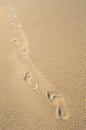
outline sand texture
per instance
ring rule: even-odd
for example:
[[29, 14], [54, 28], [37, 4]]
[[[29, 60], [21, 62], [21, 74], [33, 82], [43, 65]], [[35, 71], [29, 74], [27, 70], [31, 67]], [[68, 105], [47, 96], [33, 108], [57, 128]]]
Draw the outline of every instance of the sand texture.
[[42, 1], [38, 0], [1, 0], [0, 3], [0, 59], [0, 130], [85, 130], [85, 118], [86, 114], [85, 109], [85, 98], [86, 76], [86, 1], [82, 0], [53, 0], [46, 0]]

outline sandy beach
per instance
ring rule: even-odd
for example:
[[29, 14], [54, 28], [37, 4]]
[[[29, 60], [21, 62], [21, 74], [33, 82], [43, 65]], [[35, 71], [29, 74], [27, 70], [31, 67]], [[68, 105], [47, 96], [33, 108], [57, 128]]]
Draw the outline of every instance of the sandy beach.
[[0, 3], [0, 59], [0, 130], [86, 130], [85, 121], [85, 104], [86, 68], [86, 4], [85, 0], [64, 0], [48, 0], [44, 1], [36, 0], [1, 0]]

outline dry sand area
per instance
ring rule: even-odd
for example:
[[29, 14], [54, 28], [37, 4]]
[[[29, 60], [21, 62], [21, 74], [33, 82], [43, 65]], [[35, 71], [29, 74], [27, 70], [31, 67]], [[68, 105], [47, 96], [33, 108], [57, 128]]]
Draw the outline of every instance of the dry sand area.
[[85, 109], [85, 97], [86, 75], [86, 13], [86, 0], [0, 0], [0, 130], [85, 130], [85, 118], [86, 114]]

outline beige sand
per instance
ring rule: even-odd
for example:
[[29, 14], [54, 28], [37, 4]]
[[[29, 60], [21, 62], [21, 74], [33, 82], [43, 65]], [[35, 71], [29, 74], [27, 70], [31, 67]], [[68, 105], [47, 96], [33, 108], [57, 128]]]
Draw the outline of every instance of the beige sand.
[[[49, 0], [43, 1], [35, 0], [29, 1], [31, 0], [13, 0], [12, 5], [13, 3], [14, 7], [7, 1], [4, 0], [0, 2], [0, 44], [1, 42], [0, 51], [0, 88], [0, 130], [85, 130], [85, 113], [84, 108], [85, 100], [84, 102], [85, 95], [84, 91], [85, 83], [85, 43], [86, 37], [85, 27], [86, 1], [65, 1], [61, 0], [53, 1]], [[56, 107], [50, 102], [46, 96], [47, 91], [51, 91], [52, 90], [60, 92], [63, 96], [66, 102], [67, 108], [69, 112], [70, 116], [67, 120], [59, 120], [55, 115]], [[32, 83], [26, 82], [23, 80], [29, 80], [24, 77], [27, 72], [30, 72], [30, 76], [32, 76]], [[16, 34], [16, 25], [21, 25], [18, 29]], [[37, 83], [36, 88], [32, 87]], [[14, 8], [8, 8], [8, 6], [12, 7]]]

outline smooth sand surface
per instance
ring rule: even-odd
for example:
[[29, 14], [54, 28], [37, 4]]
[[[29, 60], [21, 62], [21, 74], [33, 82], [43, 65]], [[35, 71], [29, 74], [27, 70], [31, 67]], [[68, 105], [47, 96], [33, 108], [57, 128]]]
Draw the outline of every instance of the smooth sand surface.
[[[13, 0], [11, 3], [10, 0], [1, 0], [0, 3], [0, 58], [0, 130], [85, 130], [85, 93], [84, 89], [86, 82], [85, 78], [86, 74], [85, 70], [86, 68], [85, 64], [86, 56], [85, 49], [86, 51], [86, 1], [82, 0], [64, 0], [46, 0], [42, 1], [38, 0]], [[48, 91], [60, 92], [65, 100], [66, 106], [70, 116], [67, 120], [60, 120], [56, 115], [56, 106], [49, 101], [50, 95], [46, 96]], [[29, 83], [29, 75], [31, 79]], [[57, 103], [55, 99], [55, 105]]]

